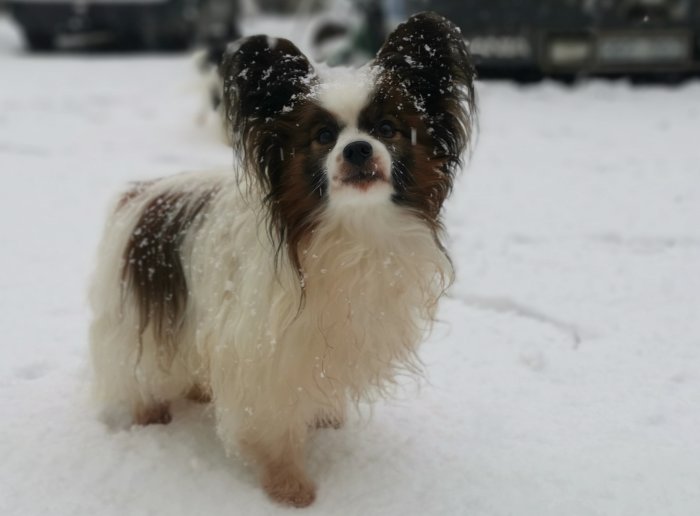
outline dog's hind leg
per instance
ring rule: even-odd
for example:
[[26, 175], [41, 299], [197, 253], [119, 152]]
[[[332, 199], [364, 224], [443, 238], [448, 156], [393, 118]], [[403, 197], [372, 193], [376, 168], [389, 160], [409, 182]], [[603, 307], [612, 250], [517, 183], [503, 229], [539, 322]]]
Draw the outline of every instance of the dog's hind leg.
[[137, 332], [128, 328], [121, 317], [114, 317], [107, 313], [102, 313], [93, 320], [90, 330], [90, 345], [93, 375], [93, 394], [103, 420], [110, 426], [124, 427], [136, 422], [144, 425], [151, 417], [145, 416], [156, 403], [139, 381], [139, 373], [137, 366], [139, 360], [140, 350]]
[[[193, 216], [187, 203], [191, 201], [185, 194], [169, 196], [165, 193], [151, 193], [148, 189], [158, 189], [152, 182], [135, 186], [117, 201], [100, 245], [99, 258], [90, 289], [90, 303], [94, 314], [90, 330], [90, 346], [94, 377], [94, 393], [105, 420], [113, 425], [164, 423], [170, 422], [169, 402], [184, 396], [196, 380], [190, 372], [197, 368], [197, 354], [192, 346], [178, 345], [194, 341], [194, 333], [185, 327], [182, 312], [186, 306], [186, 286], [178, 241], [171, 233], [178, 234], [191, 222]], [[210, 197], [204, 196], [199, 201], [203, 203]]]
[[185, 367], [176, 360], [166, 368], [159, 357], [155, 343], [148, 332], [140, 340], [136, 325], [125, 314], [113, 315], [105, 312], [94, 318], [90, 331], [91, 353], [94, 376], [94, 394], [101, 411], [102, 419], [111, 426], [123, 427], [133, 424], [145, 425], [150, 424], [168, 424], [171, 420], [169, 406], [170, 402], [184, 395], [193, 380], [186, 373]]
[[133, 419], [134, 423], [139, 425], [162, 424], [168, 424], [172, 419], [170, 411], [170, 406], [168, 402], [153, 402], [147, 405], [139, 404], [134, 408]]

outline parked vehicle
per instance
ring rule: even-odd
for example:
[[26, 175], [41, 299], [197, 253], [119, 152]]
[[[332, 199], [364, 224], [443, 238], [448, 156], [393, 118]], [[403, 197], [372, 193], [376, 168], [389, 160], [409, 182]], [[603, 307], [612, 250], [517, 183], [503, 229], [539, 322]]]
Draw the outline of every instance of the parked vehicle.
[[[527, 76], [533, 75], [622, 74], [675, 74], [696, 73], [700, 71], [700, 1], [696, 0], [405, 0], [384, 0], [383, 4], [387, 13], [386, 34], [399, 20], [419, 11], [432, 10], [443, 14], [458, 25], [469, 45], [481, 75]], [[351, 35], [370, 30], [370, 17], [365, 17], [365, 26], [347, 31]], [[345, 56], [356, 46], [351, 39], [343, 50]], [[356, 0], [360, 12], [366, 12], [366, 2]], [[358, 48], [356, 52], [367, 54], [366, 48]], [[350, 62], [354, 59], [342, 56], [342, 61]], [[334, 35], [341, 34], [336, 26]], [[396, 17], [398, 11], [404, 16]]]
[[597, 74], [680, 73], [700, 71], [700, 2], [692, 0], [463, 0], [456, 2], [445, 0], [407, 0], [409, 11], [430, 8], [442, 13], [453, 20], [460, 26], [483, 73], [539, 72], [546, 74]]
[[50, 50], [56, 47], [109, 46], [124, 48], [159, 50], [178, 50], [188, 48], [198, 39], [207, 41], [213, 38], [233, 39], [237, 36], [238, 0], [6, 0], [9, 10], [23, 30], [29, 48], [38, 51]]

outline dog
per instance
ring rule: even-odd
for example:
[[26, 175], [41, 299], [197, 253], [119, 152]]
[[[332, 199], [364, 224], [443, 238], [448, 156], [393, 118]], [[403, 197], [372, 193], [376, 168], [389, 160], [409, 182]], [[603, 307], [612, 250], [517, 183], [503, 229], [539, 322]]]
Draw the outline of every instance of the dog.
[[239, 161], [234, 170], [184, 174], [133, 184], [114, 201], [100, 247], [90, 297], [93, 314], [90, 335], [95, 393], [106, 414], [128, 414], [132, 424], [169, 423], [171, 402], [182, 397], [212, 402], [219, 436], [228, 452], [241, 453], [258, 467], [263, 488], [274, 501], [301, 508], [314, 502], [316, 487], [303, 468], [305, 443], [313, 428], [342, 426], [348, 407], [389, 393], [398, 373], [422, 370], [416, 352], [434, 320], [437, 303], [453, 279], [453, 268], [443, 242], [442, 208], [469, 147], [475, 119], [474, 67], [458, 27], [436, 14], [425, 13], [412, 17], [389, 36], [374, 60], [358, 70], [316, 69], [291, 41], [263, 36], [247, 37], [229, 46], [220, 65], [226, 124]]

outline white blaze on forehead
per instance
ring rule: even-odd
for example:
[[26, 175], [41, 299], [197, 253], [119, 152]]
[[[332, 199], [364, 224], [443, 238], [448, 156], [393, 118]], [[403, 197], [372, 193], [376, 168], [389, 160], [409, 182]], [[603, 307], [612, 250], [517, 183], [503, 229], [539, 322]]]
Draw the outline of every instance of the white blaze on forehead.
[[319, 100], [322, 106], [336, 116], [342, 124], [352, 127], [356, 127], [359, 114], [368, 103], [373, 84], [370, 75], [366, 69], [344, 69], [325, 69], [321, 79], [321, 84], [319, 90]]
[[[331, 210], [339, 210], [344, 212], [348, 209], [357, 212], [357, 205], [367, 206], [380, 204], [390, 206], [390, 200], [393, 189], [391, 175], [392, 158], [385, 145], [369, 134], [358, 127], [358, 118], [363, 109], [368, 105], [375, 83], [371, 69], [327, 68], [319, 71], [320, 84], [317, 91], [319, 104], [335, 116], [342, 127], [334, 145], [327, 157], [325, 167], [330, 186]], [[365, 189], [358, 189], [343, 182], [343, 177], [347, 172], [347, 164], [343, 156], [343, 151], [348, 144], [357, 140], [367, 141], [373, 148], [373, 157], [368, 166], [383, 180]]]

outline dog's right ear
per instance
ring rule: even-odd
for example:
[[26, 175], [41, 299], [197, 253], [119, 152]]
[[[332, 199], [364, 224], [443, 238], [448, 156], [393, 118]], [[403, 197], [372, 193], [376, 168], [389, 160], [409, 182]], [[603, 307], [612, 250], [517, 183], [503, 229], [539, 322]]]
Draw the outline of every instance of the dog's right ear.
[[315, 71], [307, 58], [293, 43], [286, 39], [258, 35], [239, 40], [231, 44], [225, 52], [221, 65], [220, 72], [224, 85], [224, 100], [228, 122], [232, 131], [244, 137], [250, 123], [269, 121], [293, 109], [295, 104], [308, 96], [317, 81]]

